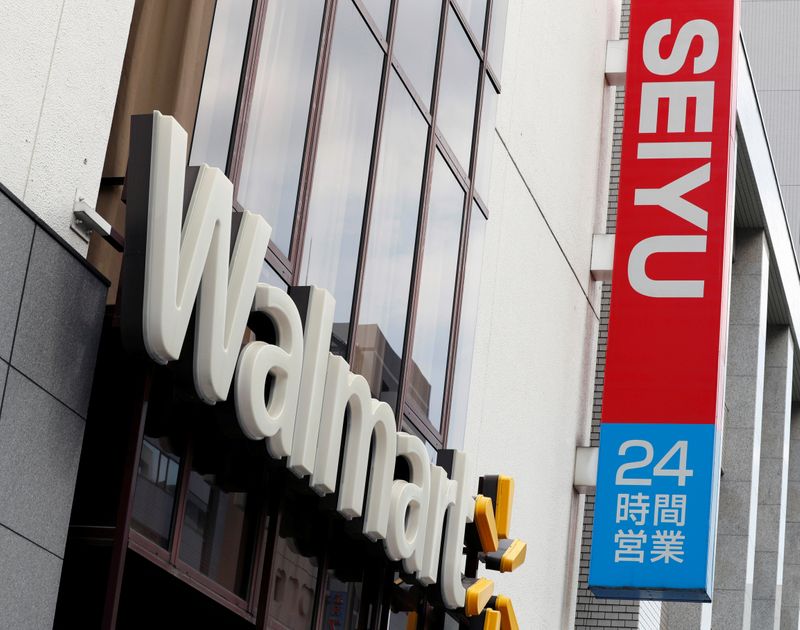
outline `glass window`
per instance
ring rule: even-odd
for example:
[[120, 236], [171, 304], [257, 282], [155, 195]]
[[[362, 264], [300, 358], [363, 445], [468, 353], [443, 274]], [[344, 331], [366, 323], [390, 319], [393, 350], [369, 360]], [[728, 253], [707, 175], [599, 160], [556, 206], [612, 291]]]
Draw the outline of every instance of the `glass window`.
[[430, 0], [402, 0], [398, 5], [394, 38], [393, 49], [397, 60], [424, 103], [429, 109], [431, 99], [438, 38], [438, 33], [441, 11], [441, 3]]
[[237, 198], [245, 209], [262, 214], [272, 227], [272, 240], [283, 253], [289, 253], [300, 174], [324, 7], [324, 1], [271, 0], [268, 5], [246, 134]]
[[411, 377], [409, 382], [411, 399], [437, 429], [441, 428], [444, 391], [453, 307], [453, 302], [464, 201], [464, 192], [441, 155], [436, 153], [425, 234], [424, 257], [422, 263], [412, 357], [418, 371], [412, 371], [422, 378], [417, 382]]
[[476, 204], [473, 203], [469, 231], [458, 337], [447, 441], [447, 448], [463, 448], [467, 417], [467, 409], [472, 369], [473, 354], [478, 311], [481, 273], [486, 227], [486, 219]]
[[196, 470], [191, 470], [190, 475], [180, 542], [180, 558], [190, 566], [240, 597], [247, 597], [253, 558], [258, 512], [250, 504], [248, 493], [224, 490], [217, 482], [216, 476], [212, 474], [202, 474]]
[[347, 347], [354, 284], [359, 248], [382, 68], [383, 53], [351, 2], [340, 2], [338, 6], [321, 125], [320, 136], [309, 208], [300, 284], [313, 284], [329, 290], [336, 300], [333, 347]]
[[416, 612], [401, 611], [397, 612], [392, 611], [389, 613], [388, 626], [388, 630], [402, 630], [417, 629], [418, 617]]
[[460, 22], [451, 9], [449, 13], [445, 39], [445, 44], [437, 118], [437, 124], [464, 171], [468, 171], [469, 167], [479, 68], [479, 60]]
[[394, 572], [393, 580], [389, 589], [388, 605], [389, 604], [388, 630], [412, 630], [420, 627], [420, 612], [424, 606], [422, 589], [417, 586], [405, 583], [398, 572]]
[[476, 39], [479, 46], [482, 47], [485, 20], [487, 4], [487, 0], [457, 0], [470, 28]]
[[365, 6], [371, 17], [378, 27], [381, 34], [386, 39], [386, 31], [388, 23], [390, 0], [361, 0]]
[[275, 270], [270, 265], [265, 263], [262, 268], [259, 279], [259, 282], [278, 287], [285, 291], [288, 291], [289, 286]]
[[487, 54], [487, 59], [489, 64], [495, 72], [499, 79], [502, 72], [504, 43], [505, 37], [508, 6], [508, 0], [494, 0], [492, 7], [491, 29], [489, 36], [489, 44]]
[[272, 563], [269, 587], [269, 600], [266, 626], [268, 630], [307, 630], [314, 627], [313, 622], [318, 580], [319, 562], [313, 547], [322, 541], [312, 539], [321, 533], [314, 530], [315, 523], [310, 522], [312, 513], [288, 502], [280, 515], [280, 524], [272, 557]]
[[488, 202], [489, 186], [491, 172], [492, 154], [498, 99], [498, 95], [489, 77], [484, 75], [484, 84], [483, 102], [480, 121], [479, 142], [477, 149], [477, 153], [475, 173], [475, 190], [483, 201]]
[[358, 626], [362, 594], [362, 581], [343, 581], [337, 578], [333, 570], [328, 570], [327, 575], [327, 582], [325, 596], [325, 606], [322, 627], [326, 629], [331, 628], [338, 630], [356, 630]]
[[431, 463], [436, 464], [438, 456], [438, 451], [436, 446], [431, 443], [413, 423], [411, 419], [408, 415], [404, 415], [404, 420], [401, 426], [401, 431], [412, 434], [419, 438], [423, 443], [425, 447]]
[[249, 27], [252, 2], [219, 2], [215, 9], [213, 27], [209, 45], [192, 145], [190, 165], [198, 165], [204, 163], [226, 170], [234, 116]]
[[137, 476], [131, 525], [138, 532], [164, 549], [168, 549], [172, 531], [172, 517], [175, 506], [179, 471], [181, 458], [177, 454], [169, 439], [165, 437], [158, 438], [145, 436], [142, 444]]
[[375, 397], [396, 407], [406, 323], [408, 301], [415, 245], [428, 126], [399, 78], [393, 73], [390, 79], [370, 228], [356, 341], [356, 350], [353, 360], [354, 370], [367, 378]]

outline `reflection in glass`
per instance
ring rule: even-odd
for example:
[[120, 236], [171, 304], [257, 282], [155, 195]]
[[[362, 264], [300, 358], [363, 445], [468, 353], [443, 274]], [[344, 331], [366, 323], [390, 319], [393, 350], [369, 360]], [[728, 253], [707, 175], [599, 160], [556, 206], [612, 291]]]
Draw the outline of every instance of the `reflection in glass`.
[[406, 630], [417, 627], [417, 614], [413, 612], [402, 611], [398, 612], [390, 611], [388, 621], [388, 630]]
[[400, 65], [424, 103], [429, 109], [431, 97], [441, 9], [441, 3], [428, 0], [402, 0], [397, 9], [397, 13], [393, 47], [394, 53]]
[[425, 234], [424, 257], [422, 263], [412, 356], [416, 369], [412, 371], [409, 383], [411, 400], [438, 430], [441, 426], [441, 422], [450, 333], [464, 198], [464, 192], [441, 155], [437, 153], [434, 167]]
[[482, 200], [488, 203], [489, 185], [491, 172], [492, 152], [497, 111], [498, 95], [490, 79], [485, 74], [484, 79], [484, 89], [477, 152], [475, 176], [475, 189]]
[[327, 575], [327, 582], [325, 596], [325, 607], [323, 615], [322, 629], [334, 628], [338, 630], [355, 630], [358, 626], [362, 594], [362, 581], [343, 581], [337, 578], [333, 570], [328, 570]]
[[259, 277], [259, 282], [267, 284], [281, 288], [284, 291], [288, 291], [289, 286], [277, 272], [267, 263], [262, 266], [262, 270]]
[[156, 438], [146, 436], [143, 440], [137, 475], [131, 524], [135, 530], [163, 548], [168, 549], [172, 528], [172, 517], [175, 506], [180, 460], [168, 437]]
[[462, 167], [466, 173], [469, 167], [479, 67], [479, 60], [461, 24], [451, 9], [448, 16], [438, 109], [437, 124]]
[[396, 406], [414, 250], [428, 127], [396, 73], [392, 73], [389, 85], [365, 267], [355, 353], [353, 361], [354, 371], [363, 374], [370, 384], [373, 396]]
[[501, 77], [503, 61], [503, 54], [506, 26], [508, 6], [508, 0], [494, 0], [492, 7], [491, 28], [489, 38], [489, 44], [487, 54], [488, 63], [495, 72], [498, 79]]
[[240, 597], [247, 597], [255, 544], [257, 513], [248, 503], [248, 494], [244, 492], [229, 492], [220, 487], [214, 474], [201, 474], [195, 470], [191, 470], [180, 542], [180, 559], [192, 567]]
[[314, 77], [324, 4], [323, 0], [271, 0], [268, 5], [246, 134], [237, 198], [245, 209], [262, 214], [272, 227], [272, 240], [283, 253], [288, 254], [290, 243]]
[[460, 626], [459, 622], [448, 614], [443, 613], [443, 623], [441, 627], [442, 630], [459, 630]]
[[386, 31], [388, 23], [390, 0], [362, 0], [363, 4], [366, 6], [367, 10], [379, 29], [384, 38], [386, 37]]
[[315, 557], [308, 557], [301, 554], [296, 541], [286, 527], [282, 525], [273, 552], [267, 625], [267, 630], [306, 630], [312, 626], [317, 585], [318, 563]]
[[477, 41], [478, 45], [482, 47], [484, 26], [486, 14], [487, 0], [457, 0], [462, 12], [466, 18], [470, 28]]
[[478, 310], [481, 273], [486, 227], [486, 219], [478, 207], [473, 203], [470, 222], [464, 276], [456, 359], [453, 382], [447, 441], [447, 448], [463, 448], [464, 435], [467, 421], [467, 411]]
[[333, 347], [346, 347], [349, 335], [349, 324], [359, 247], [382, 67], [383, 53], [350, 1], [338, 4], [313, 183], [309, 206], [300, 284], [313, 284], [331, 291], [336, 301]]
[[252, 1], [221, 2], [216, 5], [211, 36], [208, 49], [201, 93], [192, 143], [190, 165], [208, 164], [219, 168], [224, 172], [226, 167], [235, 110], [248, 33]]
[[431, 443], [422, 434], [412, 423], [408, 415], [406, 415], [401, 426], [401, 431], [412, 434], [419, 438], [423, 443], [424, 445], [431, 463], [436, 464], [438, 456], [438, 449]]

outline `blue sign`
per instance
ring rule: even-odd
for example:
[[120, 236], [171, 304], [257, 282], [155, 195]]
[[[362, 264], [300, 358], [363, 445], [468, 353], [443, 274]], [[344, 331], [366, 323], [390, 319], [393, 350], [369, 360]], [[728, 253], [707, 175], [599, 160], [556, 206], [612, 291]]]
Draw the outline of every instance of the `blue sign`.
[[709, 602], [713, 587], [713, 570], [718, 478], [712, 471], [718, 470], [715, 424], [653, 424], [601, 423], [600, 439], [602, 446], [599, 460], [589, 582], [590, 589], [597, 597]]

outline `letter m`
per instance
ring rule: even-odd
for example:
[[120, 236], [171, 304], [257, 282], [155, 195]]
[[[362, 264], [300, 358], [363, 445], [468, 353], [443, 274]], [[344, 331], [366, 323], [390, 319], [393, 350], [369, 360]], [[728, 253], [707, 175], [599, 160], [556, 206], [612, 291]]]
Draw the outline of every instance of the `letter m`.
[[196, 307], [193, 370], [196, 391], [205, 402], [212, 403], [227, 398], [244, 332], [272, 229], [261, 216], [243, 212], [231, 255], [232, 185], [219, 169], [204, 165], [189, 171], [195, 185], [189, 190], [186, 176], [187, 134], [173, 118], [156, 112], [151, 115], [133, 117], [127, 179], [126, 241], [121, 295], [123, 338], [129, 348], [145, 350], [152, 359], [162, 364], [179, 359], [195, 303]]

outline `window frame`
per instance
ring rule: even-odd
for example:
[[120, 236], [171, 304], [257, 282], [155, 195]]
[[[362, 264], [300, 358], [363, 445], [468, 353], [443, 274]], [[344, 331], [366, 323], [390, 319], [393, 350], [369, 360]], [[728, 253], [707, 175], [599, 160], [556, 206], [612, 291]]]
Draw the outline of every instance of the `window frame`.
[[[131, 522], [128, 535], [128, 547], [174, 576], [201, 591], [226, 608], [253, 623], [256, 618], [262, 579], [266, 562], [267, 543], [272, 525], [268, 497], [263, 494], [255, 495], [258, 513], [252, 552], [252, 561], [248, 577], [247, 597], [243, 598], [193, 567], [180, 558], [180, 548], [189, 489], [189, 482], [194, 451], [194, 437], [190, 435], [180, 456], [175, 498], [172, 510], [168, 543], [165, 549], [142, 533]], [[138, 460], [133, 475], [137, 479]], [[133, 495], [137, 489], [134, 481]]]
[[[292, 235], [288, 252], [282, 252], [271, 242], [264, 262], [290, 286], [299, 284], [302, 260], [337, 9], [340, 2], [351, 2], [383, 53], [382, 68], [351, 305], [350, 330], [345, 359], [351, 361], [355, 350], [376, 185], [389, 82], [395, 71], [428, 126], [406, 317], [396, 415], [397, 427], [407, 426], [437, 450], [447, 445], [468, 246], [474, 203], [488, 221], [489, 209], [474, 187], [480, 147], [484, 95], [488, 79], [499, 94], [500, 82], [488, 59], [494, 5], [501, 0], [487, 0], [483, 34], [475, 35], [457, 0], [441, 0], [432, 89], [429, 104], [419, 95], [393, 51], [399, 0], [391, 0], [385, 38], [361, 0], [325, 0], [301, 162]], [[424, 248], [435, 159], [438, 151], [464, 192], [454, 286], [440, 428], [436, 428], [408, 395]], [[286, 489], [277, 487], [281, 474], [271, 478], [259, 500], [261, 504], [247, 599], [242, 599], [179, 559], [179, 553], [194, 441], [189, 440], [182, 455], [168, 551], [131, 528], [128, 547], [262, 629], [266, 627], [274, 556]], [[450, 11], [463, 29], [478, 59], [478, 70], [469, 163], [462, 168], [437, 125], [443, 59]], [[225, 171], [234, 186], [234, 212], [246, 211], [236, 199], [261, 47], [269, 0], [253, 0]], [[324, 611], [329, 557], [321, 553], [314, 606], [314, 627], [320, 630]], [[384, 578], [377, 589], [378, 596], [371, 616], [362, 623], [387, 625], [390, 580]], [[383, 569], [389, 577], [394, 570], [388, 561]], [[366, 596], [360, 604], [365, 613], [368, 609]]]
[[[351, 2], [384, 55], [366, 190], [349, 323], [350, 331], [345, 357], [349, 362], [354, 355], [363, 290], [364, 273], [367, 256], [389, 82], [392, 71], [396, 73], [428, 126], [417, 225], [405, 323], [404, 343], [399, 352], [402, 360], [396, 411], [397, 425], [401, 425], [403, 417], [407, 417], [435, 448], [443, 448], [447, 440], [464, 279], [465, 265], [473, 199], [487, 220], [489, 216], [488, 206], [475, 189], [475, 172], [480, 144], [480, 130], [486, 79], [490, 80], [495, 90], [500, 92], [500, 82], [488, 59], [494, 4], [501, 0], [487, 0], [483, 34], [474, 34], [458, 0], [441, 0], [430, 107], [416, 90], [394, 53], [394, 34], [397, 22], [398, 0], [391, 0], [385, 38], [362, 0], [325, 0], [299, 178], [294, 220], [289, 252], [283, 252], [271, 242], [264, 261], [291, 287], [299, 283], [311, 194], [337, 8], [340, 2]], [[445, 376], [442, 411], [438, 429], [408, 395], [421, 272], [434, 160], [438, 150], [464, 191], [464, 197]], [[478, 61], [478, 71], [469, 164], [462, 167], [437, 125], [440, 86], [448, 20], [451, 12], [466, 34]], [[234, 186], [234, 211], [246, 211], [236, 199], [263, 35], [269, 0], [254, 0], [233, 126], [226, 171]]]

